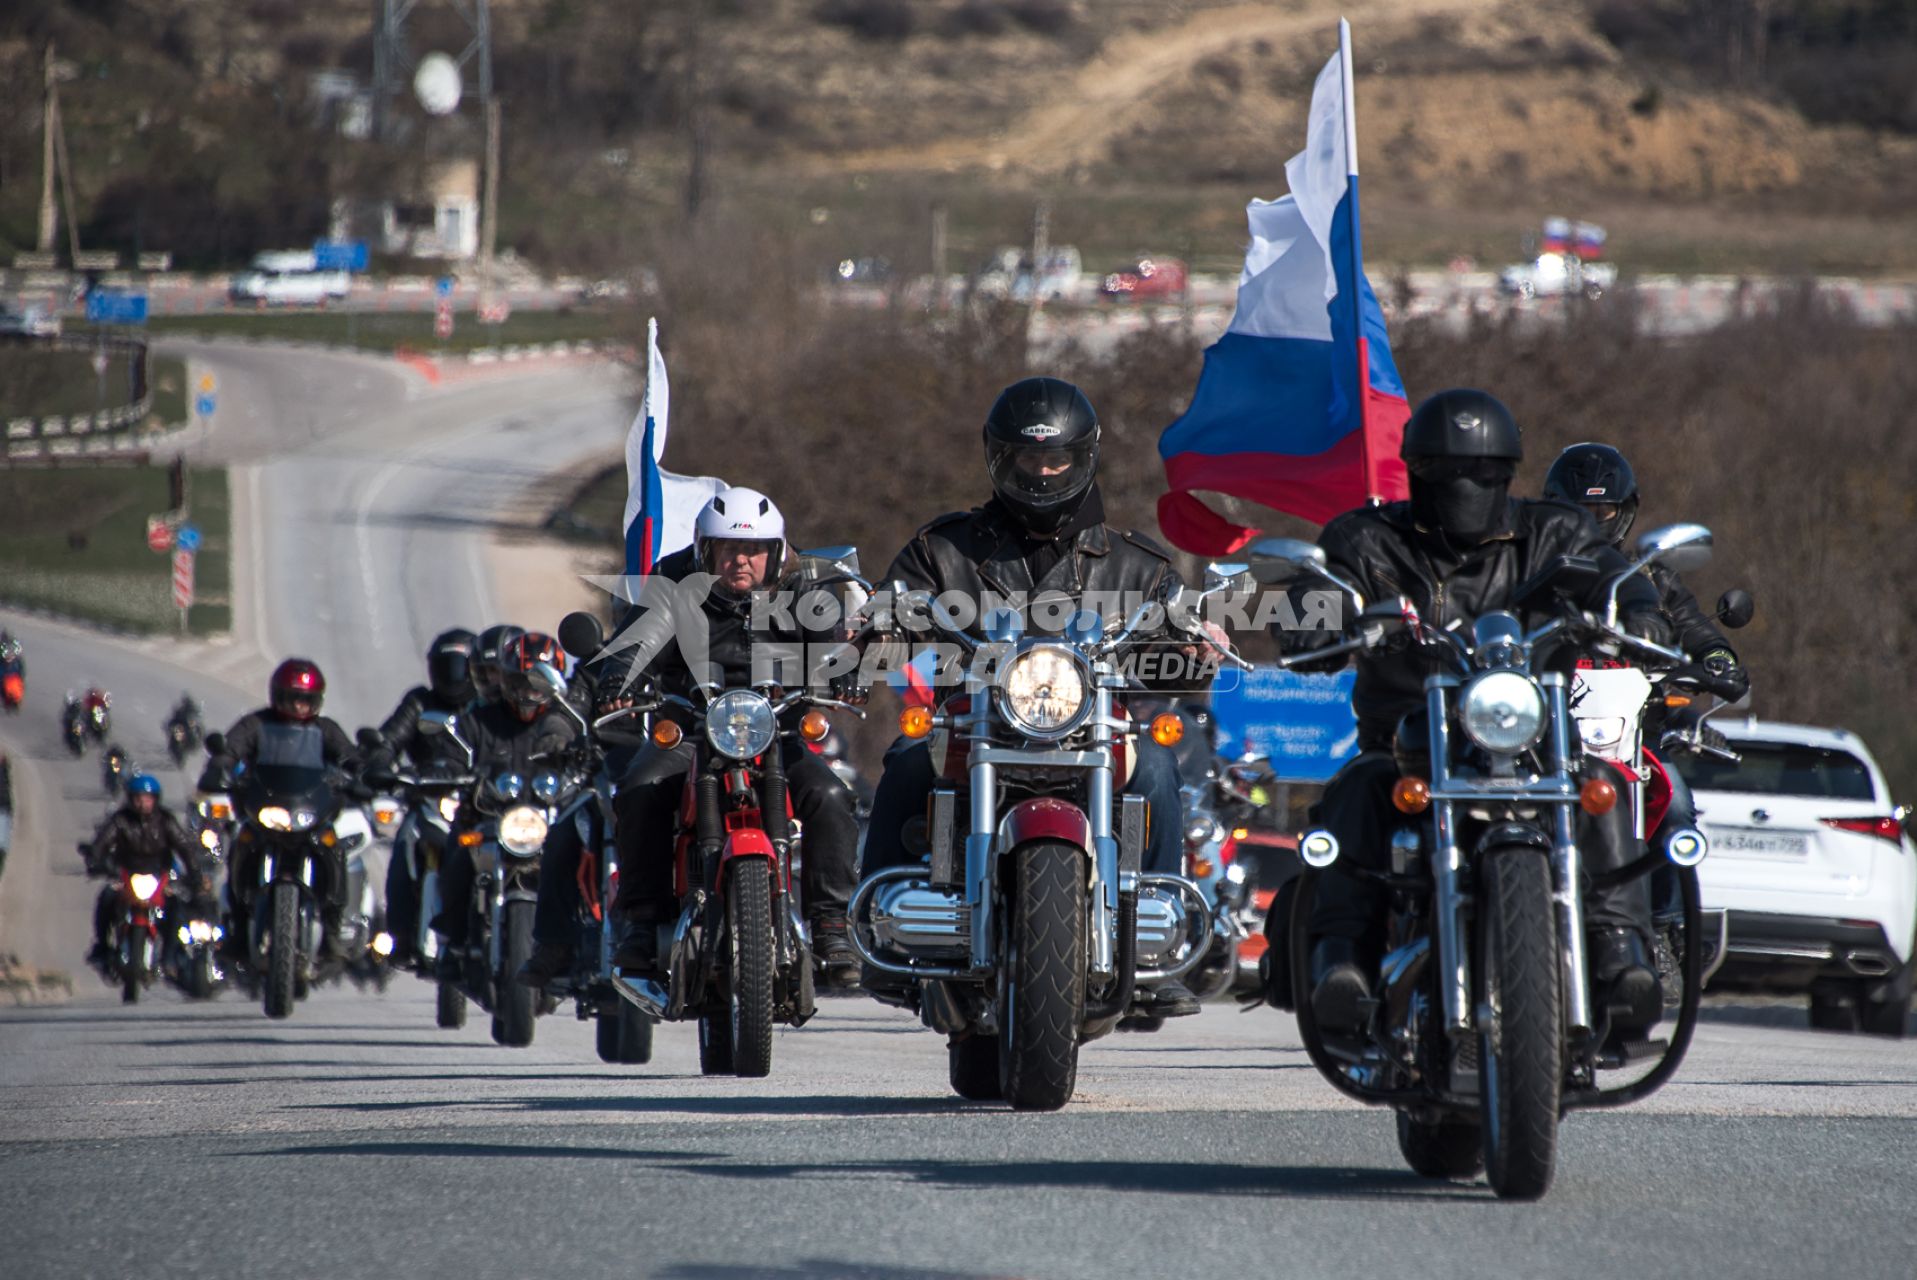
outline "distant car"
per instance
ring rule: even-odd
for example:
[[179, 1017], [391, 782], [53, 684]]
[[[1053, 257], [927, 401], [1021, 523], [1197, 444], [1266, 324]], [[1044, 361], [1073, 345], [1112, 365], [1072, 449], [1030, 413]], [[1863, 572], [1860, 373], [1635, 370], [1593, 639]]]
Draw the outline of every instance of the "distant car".
[[229, 283], [229, 297], [232, 301], [287, 305], [320, 305], [327, 301], [347, 297], [351, 287], [351, 277], [348, 271], [317, 269], [317, 258], [311, 250], [263, 251], [256, 255], [247, 271], [236, 274]]
[[1711, 987], [1808, 994], [1813, 1027], [1903, 1036], [1909, 1020], [1917, 929], [1917, 846], [1912, 843], [1908, 810], [1895, 806], [1881, 771], [1861, 740], [1846, 731], [1755, 720], [1721, 727], [1739, 763], [1684, 756], [1678, 766], [1694, 793], [1710, 852], [1699, 868], [1703, 908], [1728, 911], [1726, 958]]
[[39, 303], [12, 304], [0, 303], [0, 336], [57, 337], [62, 333], [62, 320], [53, 310]]
[[848, 258], [838, 261], [833, 270], [832, 277], [839, 284], [884, 284], [892, 278], [893, 270], [889, 260], [883, 257]]
[[1002, 247], [973, 274], [972, 287], [979, 296], [1006, 299], [1022, 303], [1055, 301], [1068, 297], [1076, 290], [1083, 274], [1082, 257], [1073, 245], [1057, 245], [1049, 248], [1035, 268], [1029, 251], [1014, 247]]
[[1099, 289], [1103, 296], [1119, 299], [1172, 298], [1184, 296], [1189, 284], [1187, 266], [1183, 261], [1173, 258], [1144, 257], [1140, 259], [1129, 268], [1107, 275]]
[[1585, 261], [1568, 252], [1545, 252], [1531, 262], [1508, 266], [1501, 274], [1501, 286], [1505, 292], [1525, 299], [1579, 294], [1594, 300], [1615, 287], [1618, 273], [1615, 264], [1598, 261]]

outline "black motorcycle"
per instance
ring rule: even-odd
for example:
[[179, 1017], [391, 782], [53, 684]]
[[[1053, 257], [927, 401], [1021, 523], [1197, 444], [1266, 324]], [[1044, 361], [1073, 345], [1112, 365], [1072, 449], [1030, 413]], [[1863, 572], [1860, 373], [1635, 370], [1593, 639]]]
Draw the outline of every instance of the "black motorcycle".
[[197, 706], [186, 699], [173, 710], [163, 729], [167, 748], [177, 767], [184, 768], [189, 757], [202, 745], [204, 737], [203, 726]]
[[133, 776], [134, 769], [124, 749], [116, 743], [108, 747], [102, 758], [102, 784], [109, 797], [117, 801], [124, 798], [127, 784]]
[[76, 759], [85, 753], [87, 736], [86, 713], [77, 696], [68, 693], [62, 713], [62, 738], [70, 752]]

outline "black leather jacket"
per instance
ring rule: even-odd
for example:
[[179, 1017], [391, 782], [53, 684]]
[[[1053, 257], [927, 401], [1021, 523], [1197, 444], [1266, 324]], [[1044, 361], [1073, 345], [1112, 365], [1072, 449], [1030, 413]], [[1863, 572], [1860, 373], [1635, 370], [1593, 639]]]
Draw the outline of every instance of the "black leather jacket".
[[460, 732], [473, 749], [474, 770], [484, 779], [507, 770], [529, 776], [539, 770], [532, 757], [561, 752], [576, 743], [580, 734], [576, 724], [556, 707], [532, 722], [522, 721], [506, 703], [496, 701], [460, 715]]
[[156, 807], [150, 815], [140, 815], [125, 806], [114, 812], [96, 836], [89, 859], [90, 867], [103, 871], [165, 875], [177, 860], [189, 877], [198, 876], [197, 848], [176, 818], [163, 808]]
[[221, 754], [211, 757], [197, 785], [204, 790], [221, 790], [235, 761], [258, 762], [265, 756], [265, 763], [337, 766], [350, 772], [359, 763], [356, 744], [332, 718], [321, 716], [306, 722], [287, 720], [268, 707], [243, 715], [226, 733]]
[[448, 761], [463, 763], [463, 757], [456, 746], [444, 735], [427, 736], [418, 732], [419, 717], [425, 711], [438, 711], [457, 715], [465, 703], [449, 705], [443, 702], [426, 686], [416, 686], [405, 694], [378, 730], [387, 752], [404, 755], [414, 767], [423, 768], [435, 763]]
[[1654, 564], [1646, 571], [1660, 597], [1662, 610], [1673, 628], [1676, 645], [1693, 658], [1700, 659], [1715, 650], [1728, 650], [1735, 658], [1735, 651], [1710, 615], [1703, 610], [1693, 593], [1685, 586], [1677, 572], [1663, 565]]
[[[1388, 503], [1349, 511], [1326, 525], [1319, 539], [1331, 572], [1356, 586], [1369, 605], [1401, 595], [1409, 598], [1426, 624], [1443, 626], [1507, 607], [1516, 588], [1564, 555], [1591, 557], [1605, 571], [1580, 605], [1603, 609], [1602, 579], [1629, 567], [1623, 556], [1603, 538], [1594, 520], [1579, 507], [1552, 501], [1513, 498], [1508, 505], [1504, 532], [1461, 554], [1448, 554], [1416, 525], [1409, 502]], [[1359, 656], [1353, 699], [1361, 750], [1388, 748], [1400, 718], [1423, 705], [1423, 680], [1447, 668], [1402, 637]], [[1621, 618], [1658, 613], [1657, 590], [1640, 575], [1629, 580], [1619, 594]], [[1323, 630], [1275, 630], [1280, 649], [1295, 655], [1337, 639]], [[1326, 589], [1322, 582], [1307, 579], [1290, 589], [1301, 617], [1309, 616], [1301, 601], [1306, 593]], [[1328, 669], [1343, 667], [1343, 659], [1332, 659]]]

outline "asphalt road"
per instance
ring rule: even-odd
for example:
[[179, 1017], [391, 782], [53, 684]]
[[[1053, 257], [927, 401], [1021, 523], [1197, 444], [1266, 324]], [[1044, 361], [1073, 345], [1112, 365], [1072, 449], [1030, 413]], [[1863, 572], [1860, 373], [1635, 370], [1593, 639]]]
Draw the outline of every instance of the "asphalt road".
[[494, 1047], [480, 1017], [459, 1033], [434, 1030], [429, 988], [404, 978], [383, 995], [326, 988], [278, 1024], [234, 991], [196, 1007], [166, 989], [127, 1009], [79, 964], [91, 895], [70, 850], [104, 806], [96, 753], [70, 763], [56, 741], [59, 691], [95, 679], [115, 690], [119, 734], [140, 760], [158, 753], [160, 719], [183, 686], [201, 694], [216, 721], [253, 703], [268, 660], [295, 646], [329, 665], [333, 708], [349, 723], [378, 714], [414, 676], [419, 646], [444, 623], [487, 616], [491, 583], [478, 556], [486, 517], [543, 470], [616, 442], [625, 422], [619, 386], [570, 371], [435, 389], [353, 357], [194, 351], [221, 374], [222, 417], [201, 448], [236, 461], [238, 635], [225, 645], [121, 641], [1, 614], [29, 644], [29, 711], [0, 728], [34, 802], [0, 888], [0, 951], [46, 949], [77, 981], [70, 1004], [0, 1010], [0, 1276], [436, 1276], [891, 1277], [1457, 1274], [1909, 1277], [1917, 1272], [1917, 1045], [1806, 1031], [1801, 1007], [1755, 1003], [1714, 1007], [1680, 1078], [1643, 1107], [1567, 1120], [1555, 1189], [1537, 1206], [1500, 1205], [1481, 1183], [1428, 1184], [1402, 1169], [1388, 1115], [1352, 1107], [1313, 1074], [1285, 1016], [1215, 1007], [1152, 1036], [1115, 1036], [1085, 1050], [1078, 1098], [1059, 1115], [1016, 1115], [949, 1094], [942, 1041], [903, 1015], [860, 1000], [833, 1000], [810, 1027], [780, 1033], [770, 1081], [700, 1078], [690, 1027], [663, 1027], [649, 1067], [603, 1067], [588, 1028], [559, 1013], [526, 1051]]

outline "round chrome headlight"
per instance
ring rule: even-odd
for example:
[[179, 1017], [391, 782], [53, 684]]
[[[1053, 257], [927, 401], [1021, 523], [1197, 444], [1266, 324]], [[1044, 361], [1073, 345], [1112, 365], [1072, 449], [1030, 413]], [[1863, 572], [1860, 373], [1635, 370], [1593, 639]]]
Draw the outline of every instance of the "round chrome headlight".
[[746, 689], [737, 689], [722, 694], [711, 702], [707, 715], [706, 733], [711, 746], [722, 755], [739, 760], [749, 760], [763, 753], [772, 745], [777, 731], [776, 718], [770, 703], [759, 693]]
[[1017, 655], [1006, 665], [999, 682], [1000, 705], [1008, 721], [1023, 733], [1036, 738], [1058, 738], [1067, 735], [1084, 722], [1091, 709], [1090, 685], [1084, 665], [1073, 651], [1060, 645], [1040, 644]]
[[446, 795], [439, 798], [436, 805], [438, 813], [449, 824], [455, 820], [460, 808], [460, 798], [455, 795]]
[[1460, 702], [1460, 722], [1467, 735], [1481, 747], [1496, 754], [1510, 754], [1527, 749], [1541, 738], [1545, 724], [1545, 700], [1541, 689], [1532, 678], [1518, 671], [1492, 671], [1478, 677], [1465, 687]]
[[538, 853], [545, 842], [548, 830], [548, 821], [542, 813], [528, 806], [517, 806], [506, 811], [499, 820], [498, 837], [501, 847], [511, 854], [526, 856]]
[[263, 806], [257, 813], [256, 817], [260, 826], [272, 831], [287, 832], [294, 830], [293, 814], [284, 806]]

